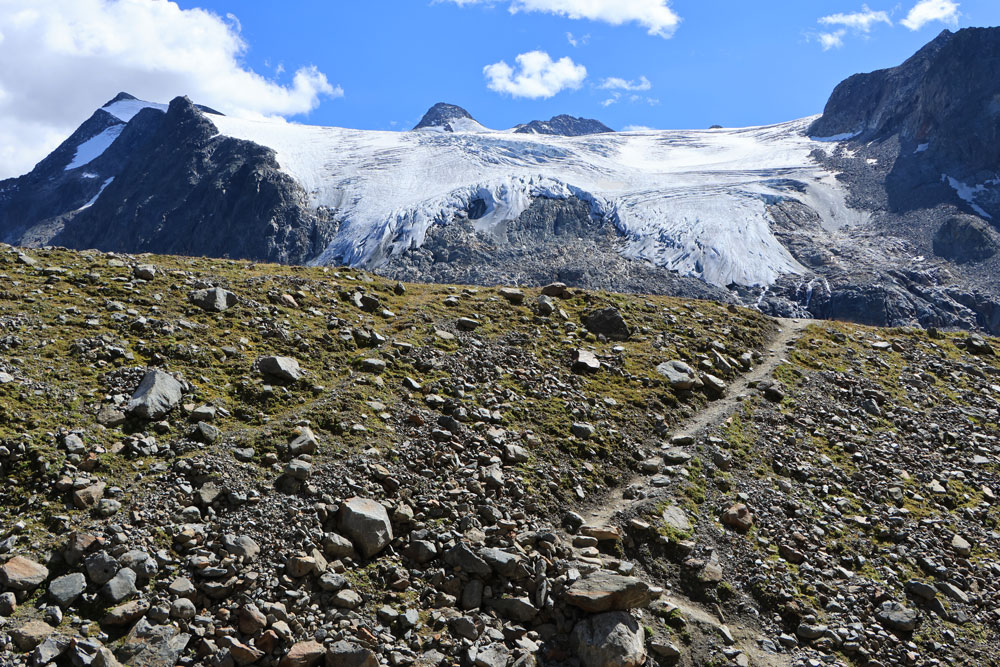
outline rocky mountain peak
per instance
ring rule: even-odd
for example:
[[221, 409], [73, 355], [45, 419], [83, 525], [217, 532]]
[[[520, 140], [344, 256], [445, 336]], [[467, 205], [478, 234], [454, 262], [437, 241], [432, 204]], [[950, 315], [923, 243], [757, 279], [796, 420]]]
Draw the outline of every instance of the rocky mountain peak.
[[119, 92], [116, 96], [104, 104], [103, 107], [107, 107], [118, 102], [127, 101], [136, 101], [139, 99], [134, 96], [126, 92]]
[[448, 132], [464, 129], [471, 124], [482, 127], [467, 110], [459, 106], [445, 103], [435, 103], [425, 114], [413, 130], [432, 129]]
[[553, 117], [547, 121], [532, 120], [528, 123], [519, 125], [514, 129], [515, 133], [572, 136], [579, 136], [615, 132], [598, 120], [561, 114]]

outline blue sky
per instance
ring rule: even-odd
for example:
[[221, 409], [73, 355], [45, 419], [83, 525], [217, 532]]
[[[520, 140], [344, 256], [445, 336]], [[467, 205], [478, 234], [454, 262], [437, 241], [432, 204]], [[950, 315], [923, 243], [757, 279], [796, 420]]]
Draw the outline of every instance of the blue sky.
[[[340, 99], [324, 99], [312, 113], [295, 118], [301, 122], [375, 129], [409, 128], [433, 102], [444, 101], [462, 105], [487, 126], [497, 128], [562, 113], [598, 118], [618, 130], [630, 125], [664, 128], [705, 127], [714, 123], [736, 126], [777, 122], [820, 112], [832, 88], [848, 75], [898, 64], [945, 28], [1000, 24], [1000, 3], [995, 0], [965, 0], [957, 4], [958, 20], [930, 20], [915, 31], [901, 24], [918, 0], [907, 0], [900, 4], [870, 2], [867, 6], [847, 0], [715, 0], [675, 0], [668, 5], [680, 20], [671, 38], [649, 33], [649, 28], [634, 21], [615, 26], [601, 20], [575, 19], [540, 11], [510, 13], [511, 2], [457, 5], [454, 1], [378, 0], [358, 2], [242, 0], [180, 1], [181, 7], [200, 7], [236, 17], [249, 48], [244, 57], [249, 68], [280, 80], [302, 65], [314, 65], [345, 92]], [[555, 61], [567, 57], [587, 71], [580, 88], [563, 90], [548, 98], [531, 99], [489, 90], [483, 67], [502, 61], [514, 67], [518, 54], [542, 50]], [[876, 14], [865, 33], [863, 23], [818, 23], [823, 16]], [[612, 76], [641, 85], [644, 76], [650, 89], [633, 91], [600, 88]], [[823, 46], [820, 35], [841, 44]], [[892, 25], [880, 19], [883, 11]]]
[[182, 94], [233, 116], [282, 117], [298, 122], [380, 130], [408, 130], [435, 101], [463, 105], [482, 123], [497, 130], [562, 113], [597, 118], [618, 130], [633, 126], [672, 129], [776, 123], [820, 112], [835, 84], [853, 73], [897, 65], [945, 28], [1000, 25], [999, 0], [813, 0], [288, 0], [0, 0], [0, 178], [25, 173], [119, 90], [160, 103]]

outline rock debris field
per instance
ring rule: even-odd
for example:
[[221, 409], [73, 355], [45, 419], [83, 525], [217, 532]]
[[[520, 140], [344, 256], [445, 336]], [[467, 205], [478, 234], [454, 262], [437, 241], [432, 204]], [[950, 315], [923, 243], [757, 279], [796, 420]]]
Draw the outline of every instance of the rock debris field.
[[739, 665], [993, 665], [1000, 618], [997, 427], [1000, 376], [997, 341], [971, 334], [771, 319], [754, 311], [709, 302], [605, 293], [552, 284], [540, 289], [404, 284], [349, 269], [287, 267], [215, 260], [0, 247], [0, 651], [0, 663], [14, 665], [261, 665], [337, 667]]

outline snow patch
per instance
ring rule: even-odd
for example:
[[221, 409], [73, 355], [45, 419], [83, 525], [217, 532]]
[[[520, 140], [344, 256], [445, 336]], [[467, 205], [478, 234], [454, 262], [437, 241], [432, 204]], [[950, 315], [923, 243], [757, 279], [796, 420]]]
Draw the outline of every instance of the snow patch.
[[81, 211], [90, 207], [94, 204], [103, 192], [111, 183], [114, 179], [114, 177], [111, 177], [104, 181], [104, 182], [99, 189], [92, 199], [78, 209], [76, 211]]
[[73, 159], [65, 168], [66, 171], [80, 167], [88, 164], [101, 155], [106, 151], [122, 132], [125, 126], [122, 124], [118, 124], [107, 128], [103, 131], [80, 144], [77, 149]]
[[126, 99], [104, 106], [103, 110], [115, 116], [126, 123], [142, 110], [146, 108], [153, 108], [165, 112], [169, 109], [167, 104], [154, 103], [136, 99]]
[[588, 202], [594, 215], [615, 225], [625, 239], [623, 254], [717, 284], [769, 285], [781, 274], [806, 272], [772, 234], [768, 203], [784, 199], [797, 199], [817, 212], [828, 230], [866, 221], [865, 213], [846, 206], [846, 194], [834, 175], [808, 156], [817, 146], [804, 133], [812, 119], [743, 129], [655, 131], [575, 137], [491, 132], [378, 132], [212, 116], [211, 120], [223, 135], [249, 140], [275, 150], [280, 167], [303, 187], [312, 207], [329, 207], [335, 214], [339, 232], [313, 263], [338, 263], [375, 268], [397, 254], [421, 245], [431, 224], [450, 224], [479, 199], [486, 205], [486, 214], [471, 224], [487, 234], [525, 210], [534, 197], [565, 198], [572, 196]]
[[992, 216], [979, 206], [976, 202], [977, 195], [985, 190], [987, 185], [993, 185], [1000, 184], [1000, 179], [988, 181], [984, 184], [974, 186], [970, 186], [952, 177], [942, 174], [942, 180], [947, 181], [961, 199], [968, 203], [973, 210], [982, 217], [992, 220]]
[[838, 142], [850, 140], [860, 135], [862, 131], [858, 131], [849, 133], [843, 133], [826, 137], [818, 137], [812, 136], [809, 138], [813, 141], [828, 143], [829, 142]]
[[927, 151], [929, 148], [929, 143], [922, 143], [924, 144], [919, 144], [914, 151], [914, 153], [921, 153]]

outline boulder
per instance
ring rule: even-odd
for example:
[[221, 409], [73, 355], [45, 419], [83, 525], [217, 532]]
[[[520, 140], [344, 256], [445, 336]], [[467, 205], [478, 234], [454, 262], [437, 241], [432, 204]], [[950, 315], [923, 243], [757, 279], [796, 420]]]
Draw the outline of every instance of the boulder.
[[257, 362], [257, 368], [265, 378], [275, 381], [284, 382], [294, 382], [301, 378], [303, 374], [298, 361], [291, 357], [275, 356], [267, 356], [260, 358]]
[[57, 605], [63, 608], [67, 607], [73, 603], [86, 589], [86, 579], [84, 574], [78, 572], [64, 575], [51, 581], [48, 587], [48, 595]]
[[575, 360], [572, 366], [572, 372], [580, 374], [595, 373], [600, 370], [600, 362], [594, 354], [587, 350], [579, 349], [575, 355]]
[[33, 590], [43, 583], [48, 578], [49, 572], [48, 568], [30, 559], [16, 555], [0, 567], [0, 583], [7, 589], [18, 591], [28, 591]]
[[143, 419], [152, 420], [160, 419], [176, 406], [182, 400], [182, 385], [171, 375], [158, 369], [154, 369], [147, 372], [126, 406], [126, 410], [129, 414]]
[[744, 504], [739, 503], [731, 506], [722, 514], [722, 521], [724, 524], [734, 528], [739, 531], [744, 532], [748, 531], [753, 525], [753, 517], [750, 511]]
[[919, 614], [916, 610], [910, 609], [896, 602], [886, 601], [877, 609], [875, 616], [877, 620], [889, 629], [899, 632], [912, 632], [916, 627], [919, 620]]
[[640, 667], [647, 659], [645, 645], [644, 632], [636, 620], [627, 613], [619, 611], [600, 614], [580, 621], [573, 628], [570, 639], [571, 645], [583, 667]]
[[659, 592], [651, 588], [648, 584], [637, 578], [601, 570], [588, 575], [572, 584], [565, 592], [566, 601], [570, 604], [590, 613], [595, 613], [645, 607], [659, 596]]
[[609, 307], [588, 312], [583, 315], [582, 321], [587, 330], [596, 335], [602, 335], [610, 340], [621, 341], [628, 340], [631, 334], [630, 330], [621, 314], [616, 308]]
[[236, 295], [229, 291], [219, 287], [204, 289], [194, 291], [189, 294], [189, 300], [194, 304], [209, 312], [222, 312], [237, 304], [238, 299]]
[[672, 388], [676, 390], [689, 390], [693, 388], [695, 383], [695, 372], [689, 365], [682, 361], [678, 360], [671, 360], [660, 364], [656, 367], [656, 371], [661, 375], [665, 377]]
[[33, 620], [25, 623], [17, 627], [10, 631], [10, 637], [16, 647], [21, 651], [27, 652], [33, 650], [38, 646], [56, 630], [53, 627], [43, 621]]
[[379, 662], [375, 654], [370, 650], [361, 646], [345, 641], [337, 641], [326, 650], [325, 667], [378, 667]]
[[353, 497], [345, 502], [340, 508], [340, 530], [351, 540], [355, 547], [364, 557], [369, 558], [380, 552], [390, 543], [393, 538], [391, 523], [386, 510], [381, 504], [374, 500], [357, 497]]
[[315, 641], [304, 641], [295, 643], [279, 663], [280, 667], [312, 667], [325, 657], [326, 651], [323, 645]]

